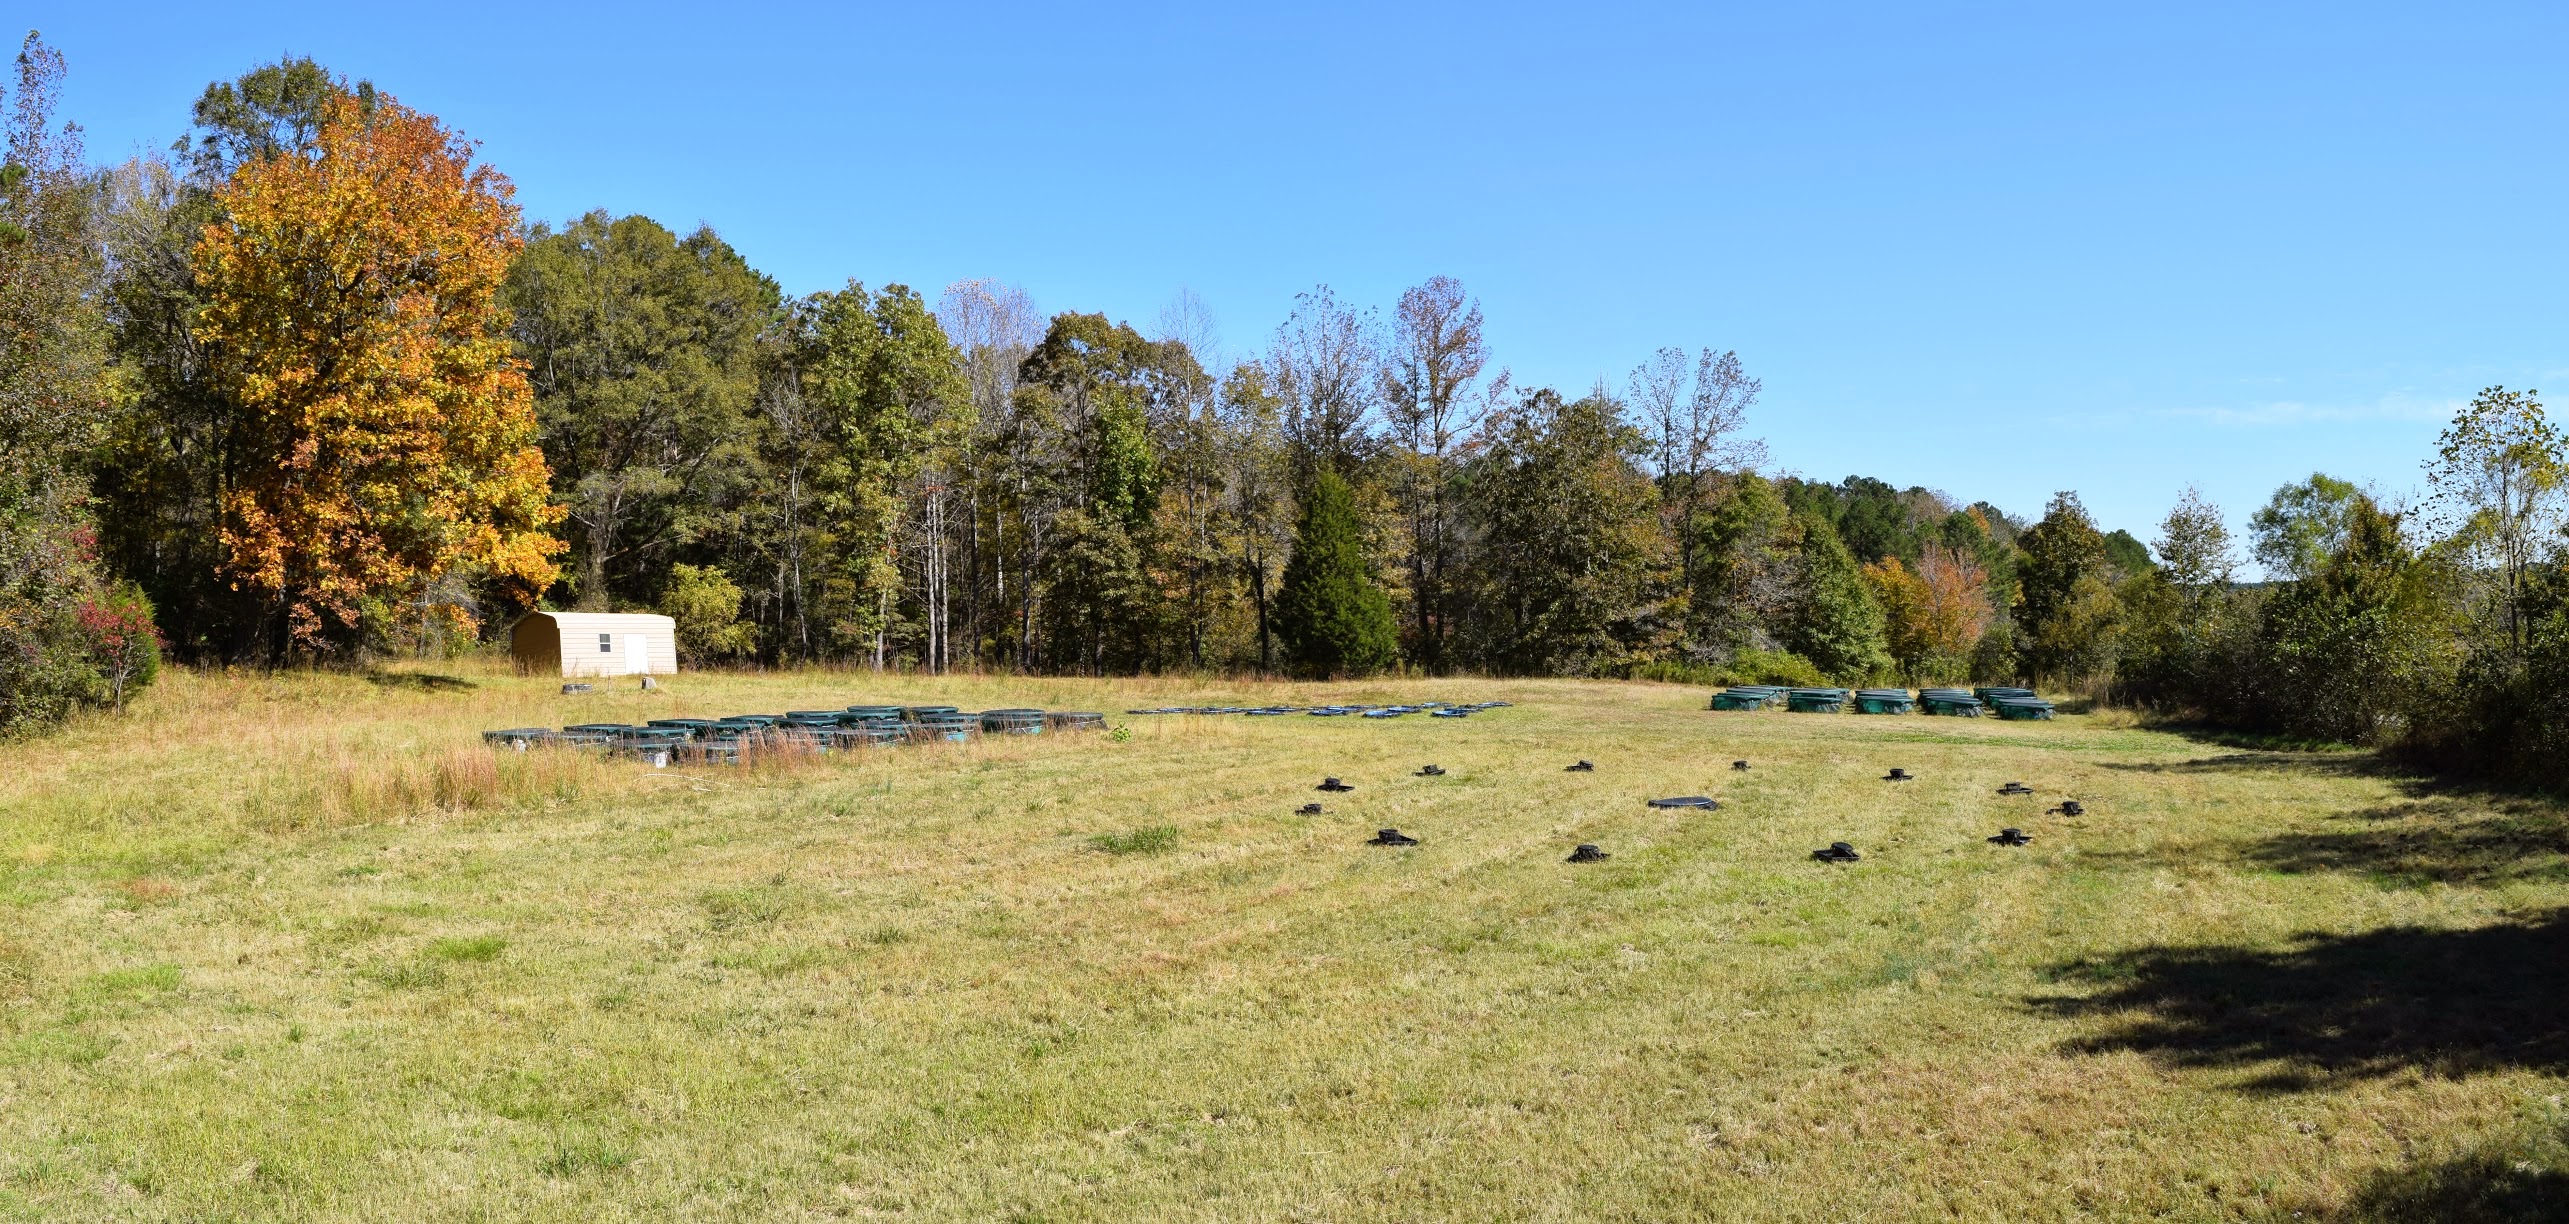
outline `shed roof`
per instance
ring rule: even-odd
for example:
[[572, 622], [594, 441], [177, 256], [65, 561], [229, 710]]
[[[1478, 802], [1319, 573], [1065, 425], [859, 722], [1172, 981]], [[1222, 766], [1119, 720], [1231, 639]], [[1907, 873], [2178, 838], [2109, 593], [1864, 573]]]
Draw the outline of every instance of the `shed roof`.
[[559, 630], [568, 633], [592, 632], [674, 632], [674, 620], [666, 615], [633, 613], [599, 613], [540, 611], [528, 614], [527, 620], [549, 618]]

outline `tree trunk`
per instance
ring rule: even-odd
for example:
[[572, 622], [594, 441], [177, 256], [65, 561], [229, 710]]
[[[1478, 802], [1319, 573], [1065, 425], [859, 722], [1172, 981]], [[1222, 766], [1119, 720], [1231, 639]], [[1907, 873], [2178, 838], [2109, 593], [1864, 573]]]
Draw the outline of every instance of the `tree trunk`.
[[1258, 624], [1260, 668], [1262, 672], [1272, 672], [1272, 642], [1269, 611], [1269, 603], [1264, 575], [1263, 559], [1252, 546], [1249, 552], [1248, 559]]

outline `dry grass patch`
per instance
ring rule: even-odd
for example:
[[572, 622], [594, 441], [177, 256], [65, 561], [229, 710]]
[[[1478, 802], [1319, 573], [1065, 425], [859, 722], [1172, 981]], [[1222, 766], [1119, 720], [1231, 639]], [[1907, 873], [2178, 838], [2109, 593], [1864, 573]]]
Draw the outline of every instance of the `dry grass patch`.
[[[1588, 682], [1272, 684], [713, 674], [568, 699], [550, 683], [477, 667], [366, 677], [176, 673], [132, 711], [8, 753], [0, 803], [0, 1219], [1524, 1219], [2533, 1218], [2561, 1201], [2565, 1024], [2556, 986], [2569, 853], [2555, 805], [2439, 792], [2350, 755], [2222, 748], [2099, 714], [2040, 724], [1703, 712], [1697, 690]], [[578, 753], [492, 753], [479, 730], [889, 702], [1090, 709], [1416, 697], [1514, 700], [1516, 708], [1457, 722], [1121, 716], [1126, 735], [1027, 736], [662, 771]], [[1716, 813], [1651, 811], [1643, 799], [1694, 792], [1722, 799]], [[1857, 843], [1865, 861], [1831, 868], [1806, 856], [1834, 839]], [[1397, 851], [1361, 844], [1386, 825], [1423, 839]], [[1984, 842], [2003, 823], [2035, 832], [2021, 850]], [[1583, 840], [1616, 856], [1586, 867], [1560, 861]], [[2087, 817], [2040, 814], [2074, 796]]]

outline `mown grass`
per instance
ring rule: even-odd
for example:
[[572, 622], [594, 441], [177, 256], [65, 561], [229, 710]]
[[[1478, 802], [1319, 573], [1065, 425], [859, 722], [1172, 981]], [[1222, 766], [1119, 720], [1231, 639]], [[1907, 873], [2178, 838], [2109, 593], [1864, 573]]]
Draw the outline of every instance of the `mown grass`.
[[[1504, 1219], [2551, 1218], [2564, 1201], [2568, 838], [2556, 804], [2436, 789], [2357, 754], [2207, 745], [2105, 712], [2043, 724], [1703, 712], [1701, 690], [1649, 684], [1456, 682], [1343, 685], [699, 675], [580, 699], [482, 666], [429, 675], [171, 675], [136, 709], [0, 755], [0, 1219]], [[1130, 735], [1003, 739], [725, 769], [656, 771], [574, 755], [487, 753], [479, 729], [906, 700], [1078, 708], [1408, 695], [1518, 702], [1465, 722], [1121, 717]], [[1717, 813], [1650, 811], [1643, 799], [1691, 792], [1721, 797]], [[1808, 850], [1842, 838], [1864, 862], [1817, 865]], [[1425, 839], [1410, 850], [1360, 844], [1385, 825]], [[2036, 835], [2024, 850], [1984, 842], [2003, 823]], [[1606, 847], [1606, 864], [1561, 862], [1579, 841]], [[2076, 821], [2041, 814], [2065, 796], [2089, 809]]]

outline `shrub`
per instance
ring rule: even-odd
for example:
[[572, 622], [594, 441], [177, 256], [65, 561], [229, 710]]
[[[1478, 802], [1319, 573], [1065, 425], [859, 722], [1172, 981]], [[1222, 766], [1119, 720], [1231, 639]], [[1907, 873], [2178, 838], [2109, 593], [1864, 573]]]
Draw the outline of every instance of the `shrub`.
[[1985, 682], [2012, 682], [2020, 676], [2020, 668], [2012, 625], [2001, 623], [1988, 630], [1976, 645], [1971, 656], [1969, 670], [1972, 678]]
[[743, 591], [718, 567], [679, 564], [672, 567], [670, 584], [660, 600], [660, 611], [675, 621], [675, 636], [683, 659], [692, 664], [747, 655], [757, 646], [755, 626], [741, 622], [739, 616]]
[[163, 645], [150, 602], [132, 582], [119, 582], [102, 596], [82, 600], [77, 621], [88, 642], [89, 654], [113, 707], [120, 710], [127, 693], [149, 686], [158, 676]]
[[2351, 516], [2346, 541], [2317, 576], [2286, 585], [2264, 604], [2256, 642], [2259, 665], [2249, 707], [2264, 728], [2355, 743], [2380, 744], [2397, 739], [2453, 680], [2452, 574], [2432, 559], [2419, 557], [2407, 543], [2399, 515], [2384, 512], [2359, 494]]
[[1692, 685], [1718, 685], [1734, 682], [1723, 679], [1728, 670], [1707, 664], [1672, 660], [1651, 660], [1636, 662], [1626, 662], [1616, 666], [1600, 668], [1598, 674], [1605, 678]]
[[0, 473], [0, 736], [36, 730], [57, 723], [104, 691], [81, 610], [101, 587], [90, 551], [90, 533], [60, 496], [24, 488]]
[[1749, 648], [1736, 652], [1728, 664], [1713, 670], [1709, 683], [1725, 685], [1736, 684], [1762, 684], [1798, 687], [1816, 687], [1826, 683], [1827, 679], [1816, 664], [1798, 654], [1786, 651]]

